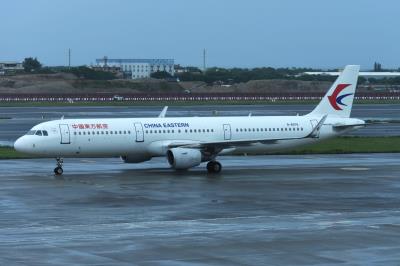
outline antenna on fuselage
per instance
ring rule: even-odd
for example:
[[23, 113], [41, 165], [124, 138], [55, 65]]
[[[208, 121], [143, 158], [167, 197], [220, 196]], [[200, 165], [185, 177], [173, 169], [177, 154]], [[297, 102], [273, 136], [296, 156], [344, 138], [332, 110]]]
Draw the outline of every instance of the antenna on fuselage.
[[64, 120], [64, 116], [63, 114], [60, 120]]

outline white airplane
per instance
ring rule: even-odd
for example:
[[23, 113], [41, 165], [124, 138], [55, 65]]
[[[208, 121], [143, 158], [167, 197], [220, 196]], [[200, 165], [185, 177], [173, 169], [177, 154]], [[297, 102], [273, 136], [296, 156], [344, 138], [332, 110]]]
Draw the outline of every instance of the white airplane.
[[120, 156], [125, 163], [137, 163], [147, 161], [154, 157], [165, 156], [173, 169], [188, 169], [199, 165], [203, 162], [207, 162], [207, 169], [209, 173], [219, 173], [223, 166], [215, 159], [219, 156], [234, 154], [264, 154], [293, 148], [314, 143], [337, 136], [365, 125], [365, 121], [358, 119], [350, 118], [351, 110], [357, 83], [359, 69], [359, 65], [348, 65], [337, 79], [316, 108], [309, 114], [302, 116], [257, 116], [227, 117], [165, 117], [166, 109], [165, 107], [158, 118], [73, 119], [62, 119], [41, 123], [35, 126], [25, 135], [21, 137], [15, 142], [14, 146], [17, 151], [34, 155], [56, 158], [57, 166], [54, 170], [55, 175], [61, 175], [63, 171], [63, 157], [113, 157]]

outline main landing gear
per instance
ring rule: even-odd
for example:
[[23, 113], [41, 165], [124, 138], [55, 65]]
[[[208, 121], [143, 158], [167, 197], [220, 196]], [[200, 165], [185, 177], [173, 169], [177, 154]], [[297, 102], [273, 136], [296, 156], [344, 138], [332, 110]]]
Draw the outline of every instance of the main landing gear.
[[63, 159], [61, 158], [56, 158], [57, 164], [56, 162], [57, 166], [54, 170], [55, 175], [58, 176], [62, 175], [63, 173], [63, 167], [62, 169], [63, 163]]
[[207, 163], [207, 169], [208, 173], [212, 174], [216, 174], [221, 172], [222, 168], [221, 162], [220, 164], [218, 161], [211, 161]]

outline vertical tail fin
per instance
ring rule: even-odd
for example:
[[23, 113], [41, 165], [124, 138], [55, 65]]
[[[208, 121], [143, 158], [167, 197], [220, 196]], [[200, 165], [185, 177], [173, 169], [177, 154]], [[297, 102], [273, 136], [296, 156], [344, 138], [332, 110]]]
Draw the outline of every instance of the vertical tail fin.
[[309, 115], [329, 115], [341, 117], [350, 117], [355, 92], [357, 85], [358, 75], [360, 67], [359, 65], [347, 65], [318, 105]]

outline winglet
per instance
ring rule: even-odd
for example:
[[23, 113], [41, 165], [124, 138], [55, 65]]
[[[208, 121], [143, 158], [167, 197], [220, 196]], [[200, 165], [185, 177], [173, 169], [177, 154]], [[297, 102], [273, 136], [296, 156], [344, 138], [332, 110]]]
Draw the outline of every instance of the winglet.
[[160, 113], [158, 117], [160, 118], [164, 118], [165, 117], [167, 112], [168, 106], [165, 106]]
[[320, 130], [322, 127], [328, 115], [324, 115], [317, 125], [313, 128], [312, 132], [306, 137], [308, 138], [318, 138], [319, 136]]

